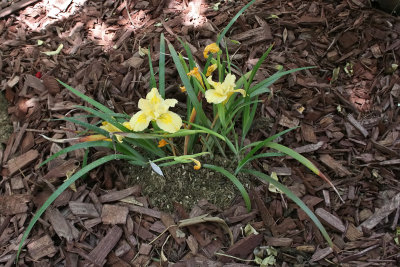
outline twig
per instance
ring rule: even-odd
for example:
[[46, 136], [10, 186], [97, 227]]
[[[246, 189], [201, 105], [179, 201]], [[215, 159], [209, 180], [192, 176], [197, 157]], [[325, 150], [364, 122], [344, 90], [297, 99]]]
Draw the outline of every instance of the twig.
[[128, 2], [125, 0], [125, 7], [127, 11], [128, 16], [131, 24], [134, 29], [135, 27], [135, 26], [131, 17], [128, 7]]
[[0, 18], [6, 17], [7, 16], [25, 7], [38, 1], [39, 0], [24, 0], [13, 4], [10, 6], [0, 11]]

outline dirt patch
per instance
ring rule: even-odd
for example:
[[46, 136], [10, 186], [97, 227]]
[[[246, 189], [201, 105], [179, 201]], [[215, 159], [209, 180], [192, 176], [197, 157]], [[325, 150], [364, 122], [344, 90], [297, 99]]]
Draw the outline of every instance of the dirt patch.
[[[131, 166], [126, 170], [130, 178], [129, 180], [131, 184], [140, 184], [143, 188], [143, 193], [150, 198], [153, 205], [161, 210], [170, 212], [174, 210], [173, 202], [178, 202], [184, 206], [188, 211], [202, 199], [206, 199], [211, 203], [222, 209], [228, 207], [236, 197], [241, 197], [240, 193], [230, 180], [221, 173], [205, 168], [198, 170], [194, 170], [192, 164], [178, 164], [173, 166], [162, 167], [164, 177], [156, 173], [149, 167]], [[233, 174], [235, 164], [231, 161], [221, 157], [216, 157], [212, 160], [204, 158], [200, 162], [211, 164], [222, 167]], [[236, 177], [240, 180], [247, 190], [252, 185], [248, 175], [240, 174]]]
[[3, 95], [0, 92], [0, 143], [6, 143], [9, 137], [12, 132], [13, 128], [11, 124], [8, 116], [7, 107], [8, 107], [7, 102]]

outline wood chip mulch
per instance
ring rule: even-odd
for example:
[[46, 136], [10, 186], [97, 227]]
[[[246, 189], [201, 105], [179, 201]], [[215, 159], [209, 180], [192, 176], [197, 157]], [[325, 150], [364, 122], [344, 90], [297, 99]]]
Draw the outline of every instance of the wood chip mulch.
[[[316, 68], [293, 73], [271, 85], [272, 96], [261, 96], [263, 104], [249, 138], [255, 142], [290, 127], [300, 126], [280, 141], [312, 160], [334, 183], [345, 201], [341, 203], [329, 186], [290, 158], [253, 161], [253, 168], [267, 172], [273, 172], [312, 209], [327, 229], [334, 243], [334, 248], [328, 247], [321, 234], [304, 212], [286, 198], [268, 191], [268, 185], [262, 184], [250, 190], [254, 210], [247, 212], [242, 200], [238, 197], [227, 210], [220, 210], [205, 199], [187, 211], [177, 202], [173, 214], [161, 213], [142, 192], [141, 185], [127, 186], [127, 179], [114, 162], [90, 172], [87, 178], [76, 185], [76, 191], [69, 189], [62, 193], [39, 221], [24, 245], [19, 264], [25, 266], [233, 266], [254, 265], [254, 253], [270, 245], [278, 249], [277, 266], [305, 265], [382, 266], [400, 266], [398, 237], [400, 206], [400, 115], [400, 77], [395, 64], [399, 64], [400, 50], [400, 19], [370, 7], [368, 0], [314, 1], [272, 1], [258, 0], [233, 26], [226, 36], [241, 43], [227, 43], [233, 62], [244, 72], [251, 70], [263, 52], [274, 42], [274, 48], [256, 78], [259, 82], [274, 73], [278, 64], [287, 69], [309, 66]], [[67, 145], [48, 142], [40, 134], [55, 138], [71, 138], [81, 129], [71, 123], [49, 119], [60, 118], [67, 114], [92, 123], [97, 122], [72, 109], [82, 101], [57, 84], [55, 78], [59, 79], [108, 106], [117, 112], [131, 114], [136, 111], [136, 101], [146, 93], [150, 77], [148, 60], [139, 53], [140, 48], [151, 48], [153, 64], [156, 68], [159, 56], [159, 35], [164, 33], [168, 41], [181, 51], [177, 36], [186, 41], [199, 62], [203, 60], [202, 51], [248, 1], [213, 1], [201, 2], [156, 0], [146, 1], [21, 0], [0, 2], [0, 88], [9, 104], [8, 110], [14, 131], [0, 150], [0, 266], [13, 266], [19, 242], [34, 213], [70, 172], [78, 169], [85, 151], [78, 150], [51, 162], [44, 168], [36, 168], [41, 162]], [[185, 96], [179, 90], [180, 85], [171, 58], [167, 56], [167, 93], [183, 101]], [[191, 18], [190, 7], [201, 11], [202, 18]], [[249, 224], [259, 233], [246, 235], [244, 229]], [[55, 51], [63, 44], [60, 54], [49, 56], [42, 52]], [[104, 156], [105, 151], [97, 150], [91, 160]]]

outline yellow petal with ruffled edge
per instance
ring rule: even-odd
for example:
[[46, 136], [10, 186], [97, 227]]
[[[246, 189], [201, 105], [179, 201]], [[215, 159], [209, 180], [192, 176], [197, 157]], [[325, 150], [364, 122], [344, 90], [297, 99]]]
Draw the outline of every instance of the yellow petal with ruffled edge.
[[212, 81], [212, 77], [208, 77], [207, 80], [207, 81], [212, 87], [217, 88], [221, 85], [221, 83]]
[[178, 131], [181, 128], [182, 124], [182, 119], [176, 113], [169, 111], [167, 111], [167, 112], [163, 114], [158, 118], [156, 120], [157, 125], [163, 130], [170, 133], [174, 133]]
[[218, 104], [224, 102], [227, 98], [228, 97], [226, 94], [222, 94], [216, 90], [212, 89], [210, 89], [205, 92], [205, 97], [208, 103]]
[[217, 44], [216, 43], [212, 43], [212, 44], [206, 46], [203, 53], [204, 58], [208, 59], [208, 54], [211, 53], [218, 53], [220, 50]]
[[223, 84], [226, 88], [229, 88], [229, 90], [233, 90], [236, 85], [235, 83], [236, 77], [232, 74], [228, 73], [226, 76], [224, 81]]
[[147, 128], [151, 120], [151, 118], [146, 115], [145, 112], [141, 111], [140, 111], [135, 114], [132, 117], [129, 122], [130, 126], [130, 128], [134, 131], [142, 131]]

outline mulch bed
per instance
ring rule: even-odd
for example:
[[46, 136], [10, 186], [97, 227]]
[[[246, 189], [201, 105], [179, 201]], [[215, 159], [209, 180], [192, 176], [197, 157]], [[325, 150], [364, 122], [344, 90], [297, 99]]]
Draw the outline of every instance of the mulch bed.
[[[252, 163], [254, 168], [268, 172], [274, 171], [317, 215], [328, 229], [335, 245], [333, 249], [328, 247], [317, 228], [297, 206], [278, 195], [270, 193], [266, 184], [250, 190], [254, 210], [248, 213], [240, 197], [227, 210], [220, 210], [206, 200], [201, 201], [188, 212], [177, 202], [173, 214], [161, 213], [142, 192], [140, 185], [127, 187], [127, 181], [114, 162], [91, 172], [85, 181], [77, 184], [76, 193], [69, 188], [59, 197], [34, 228], [24, 247], [19, 264], [30, 266], [160, 266], [227, 266], [257, 265], [250, 261], [242, 261], [221, 255], [229, 255], [246, 260], [254, 259], [253, 251], [272, 246], [279, 250], [276, 258], [278, 266], [305, 265], [329, 265], [341, 262], [343, 266], [398, 266], [400, 262], [396, 233], [400, 211], [399, 175], [400, 125], [399, 107], [400, 87], [399, 71], [395, 69], [400, 53], [400, 19], [369, 7], [367, 0], [319, 1], [267, 1], [259, 0], [241, 16], [226, 36], [241, 43], [227, 45], [234, 62], [244, 73], [251, 69], [269, 45], [274, 43], [274, 48], [256, 78], [262, 80], [275, 72], [277, 64], [289, 69], [313, 65], [317, 68], [291, 74], [271, 86], [272, 96], [263, 96], [256, 129], [251, 132], [250, 141], [261, 140], [289, 127], [301, 126], [285, 136], [280, 142], [293, 148], [310, 159], [334, 182], [346, 203], [341, 203], [329, 186], [296, 162], [290, 159], [262, 160]], [[64, 179], [67, 173], [77, 168], [83, 157], [83, 151], [77, 151], [48, 164], [46, 168], [36, 168], [38, 164], [62, 147], [43, 138], [40, 134], [56, 138], [72, 138], [77, 128], [73, 124], [51, 120], [65, 115], [82, 116], [71, 108], [83, 102], [56, 83], [57, 78], [121, 113], [131, 114], [136, 111], [137, 100], [146, 94], [150, 77], [148, 59], [140, 55], [139, 49], [149, 47], [152, 53], [153, 66], [157, 66], [159, 55], [159, 36], [163, 32], [167, 40], [180, 50], [179, 37], [189, 43], [194, 54], [201, 63], [203, 47], [215, 40], [217, 34], [244, 5], [243, 1], [209, 2], [193, 8], [201, 8], [202, 18], [193, 19], [185, 1], [162, 0], [142, 1], [102, 1], [60, 0], [56, 1], [24, 1], [0, 4], [0, 80], [2, 90], [9, 104], [8, 110], [14, 129], [4, 149], [0, 149], [1, 174], [0, 189], [0, 266], [13, 266], [19, 241], [33, 214]], [[184, 100], [171, 58], [167, 56], [167, 95]], [[184, 225], [181, 220], [207, 215], [216, 219]], [[243, 229], [248, 223], [260, 234], [246, 236]], [[48, 56], [42, 52], [57, 50], [61, 43], [63, 47], [58, 55]], [[97, 151], [92, 158], [100, 157], [103, 151]], [[45, 43], [38, 47], [38, 40]]]

